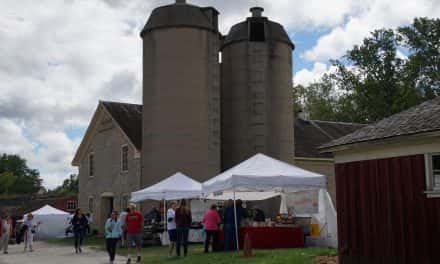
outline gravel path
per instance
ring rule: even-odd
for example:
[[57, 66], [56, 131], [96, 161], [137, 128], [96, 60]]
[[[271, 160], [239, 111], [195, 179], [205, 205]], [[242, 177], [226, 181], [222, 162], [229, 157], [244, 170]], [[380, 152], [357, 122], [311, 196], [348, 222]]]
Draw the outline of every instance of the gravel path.
[[[50, 263], [59, 264], [68, 264], [72, 263], [77, 264], [100, 264], [109, 263], [108, 257], [106, 252], [100, 251], [85, 247], [84, 246], [82, 254], [75, 254], [73, 247], [62, 245], [57, 245], [40, 242], [35, 242], [34, 245], [35, 252], [23, 252], [23, 245], [9, 245], [9, 254], [5, 255], [1, 251], [0, 256], [0, 264], [52, 264]], [[117, 256], [115, 263], [125, 263], [123, 258]]]

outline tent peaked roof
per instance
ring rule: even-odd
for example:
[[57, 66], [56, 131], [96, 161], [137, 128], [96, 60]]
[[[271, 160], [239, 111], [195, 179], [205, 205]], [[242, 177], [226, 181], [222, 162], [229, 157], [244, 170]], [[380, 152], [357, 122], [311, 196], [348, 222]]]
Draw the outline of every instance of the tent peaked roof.
[[255, 155], [232, 168], [203, 183], [203, 191], [208, 194], [213, 192], [229, 190], [243, 191], [252, 190], [264, 190], [280, 188], [325, 188], [326, 183], [325, 176], [305, 170], [282, 161], [272, 158], [260, 153]]
[[198, 198], [202, 196], [202, 187], [200, 183], [180, 172], [179, 172], [151, 186], [139, 191], [131, 193], [132, 198], [131, 201], [136, 202], [149, 199], [156, 200], [173, 200], [187, 198]]
[[69, 213], [55, 208], [49, 205], [46, 205], [41, 208], [37, 210], [32, 212], [33, 215], [69, 215]]

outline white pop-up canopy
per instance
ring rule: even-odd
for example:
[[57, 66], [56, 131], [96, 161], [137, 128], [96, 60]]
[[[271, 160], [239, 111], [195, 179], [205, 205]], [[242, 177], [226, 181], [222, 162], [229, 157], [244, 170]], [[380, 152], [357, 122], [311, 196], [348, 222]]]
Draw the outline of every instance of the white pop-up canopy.
[[[40, 222], [36, 235], [38, 239], [43, 239], [61, 237], [65, 235], [65, 231], [68, 224], [68, 218], [70, 214], [64, 211], [55, 208], [49, 205], [46, 205], [36, 211], [30, 212], [34, 217], [35, 223]], [[24, 221], [25, 219], [26, 221], [28, 213], [23, 216]]]
[[305, 170], [290, 164], [274, 159], [263, 154], [257, 154], [252, 157], [211, 179], [202, 184], [204, 193], [209, 194], [224, 191], [233, 191], [237, 192], [248, 191], [267, 191], [280, 190], [288, 188], [299, 189], [316, 189], [325, 188], [326, 184], [325, 176]]
[[[299, 168], [295, 166], [275, 159], [262, 154], [257, 154], [252, 157], [211, 179], [202, 184], [202, 188], [204, 193], [209, 196], [216, 196], [216, 192], [221, 195], [224, 192], [233, 192], [234, 208], [237, 197], [236, 193], [250, 193], [255, 192], [255, 195], [259, 195], [263, 196], [262, 192], [266, 192], [270, 196], [275, 192], [284, 193], [293, 192], [299, 190], [317, 190], [326, 188], [326, 180], [325, 176]], [[285, 198], [282, 194], [282, 210], [285, 211]], [[238, 228], [236, 225], [236, 242], [238, 251]]]
[[138, 202], [146, 200], [173, 200], [195, 198], [202, 198], [202, 187], [200, 183], [183, 174], [179, 172], [165, 179], [158, 183], [146, 188], [142, 190], [131, 193], [131, 202]]

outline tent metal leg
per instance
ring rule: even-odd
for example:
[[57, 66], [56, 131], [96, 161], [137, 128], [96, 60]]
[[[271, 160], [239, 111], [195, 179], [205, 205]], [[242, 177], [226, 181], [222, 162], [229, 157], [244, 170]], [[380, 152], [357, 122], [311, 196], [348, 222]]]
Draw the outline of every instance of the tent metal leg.
[[235, 188], [233, 191], [234, 210], [234, 214], [235, 228], [236, 245], [237, 252], [239, 252], [239, 246], [238, 229], [237, 212], [236, 201], [235, 192]]
[[163, 202], [164, 214], [163, 212], [164, 216], [163, 214], [164, 218], [163, 217], [164, 221], [163, 219], [164, 222], [164, 231], [165, 233], [167, 229], [167, 225], [166, 212], [166, 201], [164, 198]]

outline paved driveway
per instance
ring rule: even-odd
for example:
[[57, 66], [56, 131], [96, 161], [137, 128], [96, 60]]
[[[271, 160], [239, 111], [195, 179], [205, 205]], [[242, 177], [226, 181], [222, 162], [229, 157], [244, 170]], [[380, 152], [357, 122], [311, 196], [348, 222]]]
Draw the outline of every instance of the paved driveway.
[[[72, 263], [77, 264], [94, 264], [109, 263], [108, 257], [106, 252], [94, 250], [90, 248], [84, 247], [82, 254], [75, 254], [73, 247], [69, 247], [64, 245], [57, 245], [40, 242], [36, 242], [34, 245], [35, 252], [23, 252], [23, 245], [10, 245], [9, 250], [9, 255], [4, 255], [1, 251], [0, 256], [0, 264], [53, 264], [68, 264]], [[124, 263], [124, 258], [117, 257], [115, 263]]]

